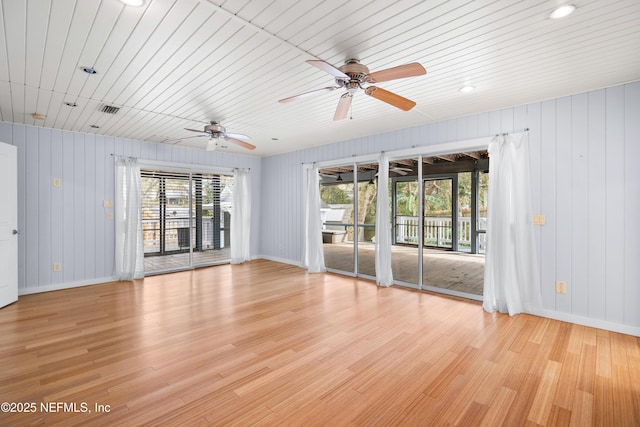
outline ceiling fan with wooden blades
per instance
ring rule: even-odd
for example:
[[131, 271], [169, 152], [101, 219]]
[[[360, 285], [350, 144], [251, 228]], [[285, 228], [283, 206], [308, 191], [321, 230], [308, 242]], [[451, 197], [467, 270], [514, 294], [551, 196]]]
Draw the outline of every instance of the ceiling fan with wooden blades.
[[412, 109], [417, 103], [394, 93], [373, 85], [373, 84], [397, 79], [423, 75], [427, 72], [420, 63], [411, 63], [370, 73], [368, 68], [355, 59], [348, 59], [344, 65], [338, 68], [322, 60], [307, 60], [306, 62], [326, 72], [334, 77], [337, 86], [326, 87], [279, 100], [283, 104], [291, 101], [316, 95], [342, 88], [347, 89], [340, 99], [334, 117], [334, 121], [345, 119], [351, 106], [353, 96], [356, 91], [363, 89], [365, 94], [405, 111]]
[[257, 147], [245, 141], [251, 138], [247, 135], [227, 132], [225, 128], [216, 121], [211, 121], [209, 125], [205, 126], [204, 130], [200, 130], [185, 128], [188, 131], [200, 133], [200, 135], [184, 138], [180, 140], [196, 137], [208, 137], [209, 139], [206, 148], [207, 151], [212, 151], [221, 146], [222, 143], [226, 141], [231, 142], [249, 150], [253, 150]]

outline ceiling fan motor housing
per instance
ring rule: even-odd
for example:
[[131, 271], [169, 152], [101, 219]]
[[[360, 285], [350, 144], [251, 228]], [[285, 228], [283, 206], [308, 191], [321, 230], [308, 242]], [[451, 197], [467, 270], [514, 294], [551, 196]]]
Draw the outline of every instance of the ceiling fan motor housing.
[[349, 76], [350, 80], [347, 81], [337, 78], [336, 83], [338, 86], [346, 88], [348, 91], [353, 92], [362, 87], [362, 84], [366, 82], [369, 71], [368, 67], [359, 63], [358, 59], [348, 59], [344, 65], [338, 69]]
[[225, 132], [225, 128], [218, 123], [219, 122], [212, 121], [210, 125], [205, 126], [204, 131], [208, 133], [210, 133], [212, 138], [223, 137]]

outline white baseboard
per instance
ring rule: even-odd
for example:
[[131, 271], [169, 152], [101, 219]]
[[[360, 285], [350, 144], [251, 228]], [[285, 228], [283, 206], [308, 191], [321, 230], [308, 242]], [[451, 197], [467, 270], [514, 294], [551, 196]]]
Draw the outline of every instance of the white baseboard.
[[113, 277], [105, 277], [88, 280], [79, 281], [53, 284], [45, 286], [23, 288], [18, 290], [18, 295], [25, 295], [53, 291], [99, 284], [116, 281], [118, 280], [117, 278], [112, 276]]
[[636, 326], [622, 324], [599, 319], [589, 318], [582, 316], [545, 309], [540, 315], [552, 319], [581, 325], [601, 329], [640, 337], [640, 327]]

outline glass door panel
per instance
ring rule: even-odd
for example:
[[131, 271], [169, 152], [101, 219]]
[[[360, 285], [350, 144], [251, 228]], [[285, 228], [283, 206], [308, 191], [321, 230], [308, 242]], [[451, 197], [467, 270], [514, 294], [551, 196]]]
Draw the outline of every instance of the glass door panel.
[[355, 266], [354, 246], [355, 236], [353, 167], [345, 167], [337, 167], [320, 170], [320, 184], [322, 231], [325, 266], [330, 269], [354, 274]]
[[392, 200], [393, 205], [392, 252], [392, 268], [394, 280], [413, 285], [419, 285], [418, 274], [419, 261], [418, 246], [420, 241], [419, 230], [419, 183], [417, 175], [417, 160], [402, 161], [402, 165], [412, 165], [402, 172], [406, 172], [406, 175], [399, 174], [394, 179], [394, 192]]
[[472, 240], [472, 206], [472, 172], [463, 172], [458, 174], [458, 185], [457, 210], [458, 214], [457, 223], [457, 250], [463, 252], [471, 252]]
[[445, 248], [453, 248], [453, 205], [452, 200], [453, 178], [444, 178], [442, 179], [429, 179], [424, 181], [424, 245], [428, 247]]
[[375, 277], [375, 235], [377, 190], [378, 180], [376, 176], [378, 164], [368, 164], [358, 165], [358, 198], [357, 215], [358, 219], [357, 223], [358, 235], [358, 266], [357, 273]]

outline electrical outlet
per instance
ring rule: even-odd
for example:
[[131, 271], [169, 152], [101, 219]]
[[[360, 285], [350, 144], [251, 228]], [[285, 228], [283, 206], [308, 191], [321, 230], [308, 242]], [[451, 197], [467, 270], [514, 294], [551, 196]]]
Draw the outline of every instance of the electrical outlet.
[[103, 203], [103, 207], [106, 208], [113, 208], [113, 201], [111, 200], [104, 200]]
[[56, 272], [60, 272], [62, 268], [60, 263], [54, 263], [53, 266], [53, 271]]
[[533, 221], [534, 225], [545, 225], [546, 223], [546, 219], [545, 215], [540, 214], [536, 214], [534, 215], [533, 216]]
[[106, 219], [110, 221], [113, 220], [113, 213], [111, 212], [107, 212], [106, 215]]
[[556, 293], [562, 294], [566, 294], [567, 293], [566, 282], [563, 282], [560, 281], [556, 282]]
[[59, 178], [53, 178], [52, 183], [54, 187], [61, 187], [61, 179]]

